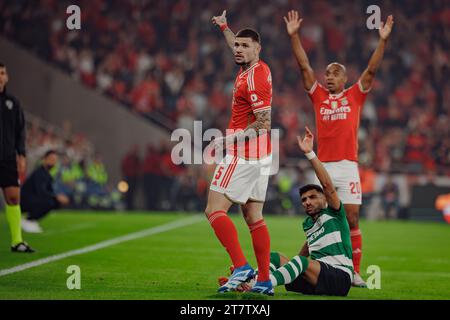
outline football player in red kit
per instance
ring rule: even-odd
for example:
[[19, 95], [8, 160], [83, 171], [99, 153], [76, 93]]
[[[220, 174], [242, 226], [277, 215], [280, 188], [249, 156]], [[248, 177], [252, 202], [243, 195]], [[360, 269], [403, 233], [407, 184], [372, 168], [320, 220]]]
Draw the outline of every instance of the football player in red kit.
[[391, 32], [394, 22], [392, 14], [388, 17], [386, 23], [381, 25], [379, 31], [379, 40], [378, 45], [370, 59], [368, 66], [355, 84], [345, 90], [345, 85], [347, 81], [346, 68], [342, 64], [335, 62], [327, 66], [325, 76], [325, 87], [318, 83], [305, 51], [302, 46], [298, 32], [302, 21], [297, 11], [292, 10], [284, 18], [294, 54], [301, 71], [304, 86], [312, 102], [315, 112], [318, 143], [318, 157], [329, 173], [337, 190], [338, 194], [344, 205], [350, 227], [353, 252], [354, 273], [353, 286], [365, 287], [366, 285], [360, 274], [360, 267], [362, 243], [361, 232], [359, 228], [359, 210], [361, 203], [361, 186], [358, 169], [358, 132], [361, 112], [367, 95], [371, 88], [375, 74], [382, 60], [387, 40]]
[[213, 140], [212, 145], [216, 150], [226, 148], [226, 155], [216, 168], [211, 183], [205, 213], [218, 239], [225, 248], [229, 255], [235, 268], [229, 280], [219, 288], [218, 292], [234, 291], [242, 283], [254, 277], [254, 270], [249, 264], [241, 248], [236, 229], [227, 212], [233, 203], [240, 204], [246, 222], [251, 234], [254, 251], [258, 266], [257, 282], [251, 291], [268, 295], [273, 295], [273, 288], [269, 277], [270, 251], [270, 239], [268, 229], [263, 218], [262, 212], [268, 183], [268, 169], [271, 164], [271, 151], [269, 133], [271, 125], [272, 80], [269, 67], [258, 57], [261, 50], [261, 43], [259, 34], [251, 29], [244, 29], [234, 34], [227, 25], [226, 16], [226, 10], [221, 15], [213, 17], [212, 22], [220, 28], [233, 52], [235, 62], [240, 68], [234, 84], [231, 115], [226, 137]]

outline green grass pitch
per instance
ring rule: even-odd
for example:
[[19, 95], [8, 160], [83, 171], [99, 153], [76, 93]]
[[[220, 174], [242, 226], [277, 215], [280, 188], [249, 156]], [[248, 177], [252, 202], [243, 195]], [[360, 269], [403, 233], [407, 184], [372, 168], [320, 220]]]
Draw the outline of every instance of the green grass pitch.
[[[235, 293], [216, 295], [218, 276], [227, 274], [230, 263], [228, 256], [217, 240], [206, 219], [200, 219], [197, 223], [110, 246], [96, 251], [66, 258], [12, 274], [0, 276], [0, 299], [162, 299], [167, 300], [190, 299], [251, 299], [252, 296]], [[392, 221], [382, 222], [362, 221], [363, 247], [362, 274], [367, 277], [365, 273], [368, 265], [378, 265], [381, 269], [381, 290], [352, 288], [347, 299], [450, 299], [450, 226], [442, 224]], [[189, 217], [185, 214], [165, 213], [137, 213], [127, 214], [65, 211], [52, 214], [41, 223], [46, 232], [39, 235], [24, 234], [25, 239], [39, 251], [33, 254], [14, 254], [9, 252], [9, 235], [4, 215], [0, 215], [0, 271], [43, 258], [92, 245], [99, 242]], [[267, 216], [266, 220], [271, 236], [272, 250], [281, 252], [290, 257], [297, 253], [305, 239], [300, 227], [303, 217]], [[256, 266], [249, 233], [243, 219], [233, 215], [245, 253], [252, 265]], [[69, 276], [66, 272], [69, 265], [78, 265], [81, 269], [81, 290], [67, 290], [66, 281]], [[329, 297], [316, 297], [286, 292], [284, 287], [278, 287], [273, 298], [278, 300], [337, 299]]]

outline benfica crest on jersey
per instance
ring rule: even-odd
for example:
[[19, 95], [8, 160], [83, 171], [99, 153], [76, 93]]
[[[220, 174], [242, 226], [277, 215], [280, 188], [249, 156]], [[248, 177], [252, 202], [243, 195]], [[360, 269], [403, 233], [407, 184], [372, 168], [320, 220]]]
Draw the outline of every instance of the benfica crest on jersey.
[[331, 101], [331, 107], [332, 109], [336, 109], [338, 106], [338, 101]]
[[348, 105], [348, 101], [346, 97], [340, 100], [342, 105], [344, 105], [342, 106]]

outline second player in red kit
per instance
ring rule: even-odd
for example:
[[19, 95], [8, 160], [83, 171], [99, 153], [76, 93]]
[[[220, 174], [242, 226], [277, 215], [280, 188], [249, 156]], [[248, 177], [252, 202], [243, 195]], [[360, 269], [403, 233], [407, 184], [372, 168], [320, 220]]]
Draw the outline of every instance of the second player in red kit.
[[379, 29], [379, 40], [378, 45], [370, 59], [368, 65], [356, 83], [346, 90], [347, 75], [345, 66], [336, 62], [329, 64], [326, 69], [325, 78], [325, 87], [318, 83], [305, 51], [302, 46], [298, 32], [302, 21], [297, 11], [291, 11], [284, 18], [294, 54], [301, 71], [304, 87], [308, 93], [314, 107], [318, 142], [318, 157], [324, 164], [332, 179], [337, 192], [345, 207], [347, 218], [351, 231], [351, 236], [353, 251], [354, 277], [352, 282], [354, 286], [365, 287], [366, 285], [360, 275], [360, 265], [362, 254], [362, 236], [359, 227], [359, 209], [362, 202], [361, 186], [358, 168], [358, 133], [360, 116], [367, 94], [370, 90], [375, 74], [381, 63], [386, 43], [392, 29], [394, 21], [392, 16], [388, 17], [386, 23], [381, 25]]

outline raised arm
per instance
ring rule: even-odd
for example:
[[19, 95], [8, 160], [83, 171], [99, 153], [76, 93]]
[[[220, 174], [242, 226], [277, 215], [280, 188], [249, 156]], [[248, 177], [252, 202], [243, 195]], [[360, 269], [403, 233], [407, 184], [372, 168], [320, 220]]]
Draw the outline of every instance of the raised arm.
[[331, 178], [321, 162], [317, 157], [313, 151], [313, 142], [314, 136], [307, 126], [306, 129], [306, 133], [304, 138], [297, 136], [299, 146], [301, 150], [305, 153], [305, 155], [311, 163], [314, 170], [322, 186], [328, 204], [331, 209], [338, 210], [340, 207], [340, 200], [335, 189], [333, 184]]
[[286, 28], [291, 40], [291, 44], [294, 55], [300, 68], [304, 84], [304, 88], [308, 91], [312, 88], [316, 80], [313, 69], [311, 67], [308, 58], [304, 49], [301, 44], [300, 37], [298, 32], [303, 19], [300, 19], [297, 11], [292, 10], [288, 12], [288, 17], [283, 17], [286, 24]]
[[387, 19], [386, 24], [382, 23], [379, 30], [380, 39], [379, 40], [378, 45], [371, 57], [369, 61], [368, 66], [362, 74], [360, 78], [360, 82], [364, 91], [368, 90], [371, 88], [373, 80], [382, 60], [387, 40], [389, 37], [394, 23], [394, 19], [391, 14]]
[[234, 50], [235, 35], [232, 31], [228, 26], [227, 24], [226, 15], [226, 10], [224, 10], [221, 16], [215, 16], [211, 19], [213, 23], [213, 24], [219, 26], [222, 31], [228, 45], [231, 49], [233, 52]]

